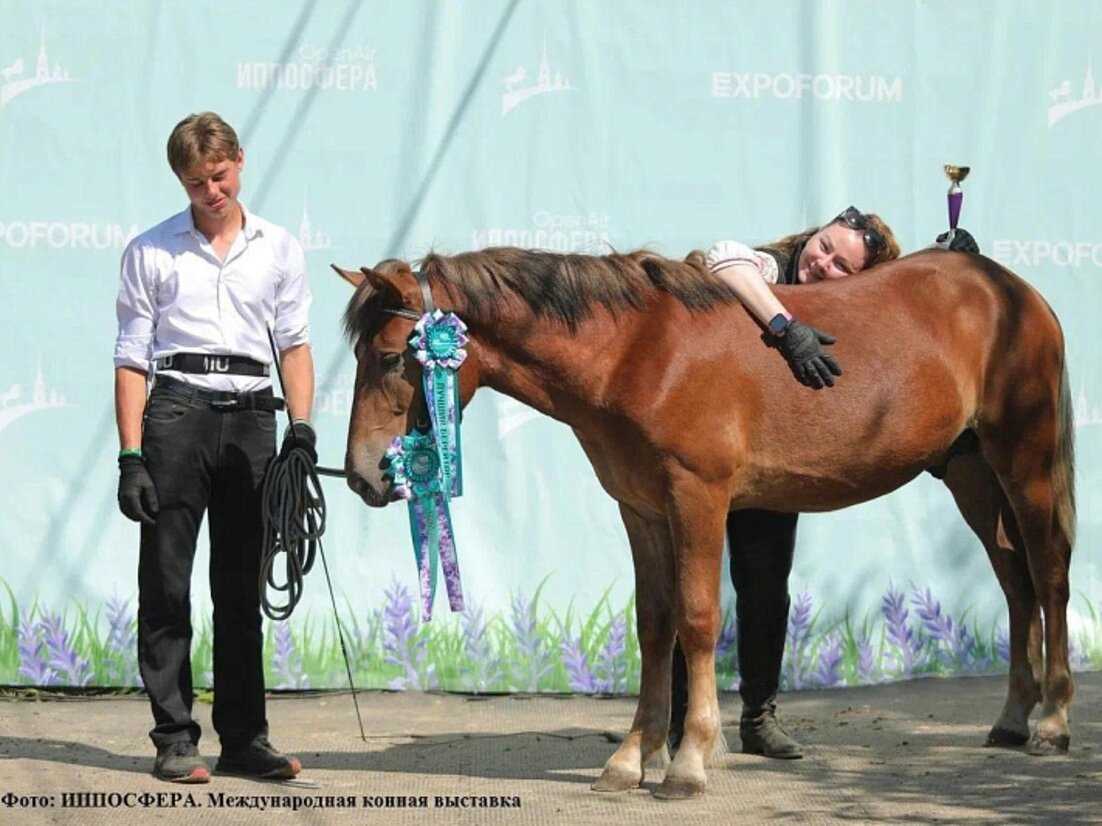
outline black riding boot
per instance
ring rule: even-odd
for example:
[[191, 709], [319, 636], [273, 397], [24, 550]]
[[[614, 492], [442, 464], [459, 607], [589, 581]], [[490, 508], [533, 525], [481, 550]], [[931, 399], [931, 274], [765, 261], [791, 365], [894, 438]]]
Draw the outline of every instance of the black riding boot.
[[736, 594], [736, 605], [740, 691], [744, 705], [739, 729], [744, 752], [782, 759], [802, 758], [801, 746], [782, 729], [775, 715], [776, 700], [785, 645], [789, 604], [787, 581], [791, 568], [795, 546], [797, 515], [758, 510], [733, 511], [728, 518], [728, 537], [731, 550], [731, 574]]

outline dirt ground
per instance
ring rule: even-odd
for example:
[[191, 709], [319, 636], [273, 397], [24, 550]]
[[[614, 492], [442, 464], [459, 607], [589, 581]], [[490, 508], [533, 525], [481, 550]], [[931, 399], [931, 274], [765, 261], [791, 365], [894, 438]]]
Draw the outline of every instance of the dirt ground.
[[[738, 695], [723, 695], [720, 706], [732, 753], [709, 772], [709, 787], [702, 799], [663, 803], [651, 795], [663, 772], [651, 769], [641, 790], [609, 796], [588, 789], [615, 747], [605, 732], [626, 730], [634, 710], [635, 699], [507, 696], [480, 698], [457, 695], [367, 692], [358, 696], [368, 740], [360, 740], [350, 694], [275, 696], [268, 705], [273, 741], [282, 750], [300, 755], [305, 769], [296, 782], [266, 783], [216, 775], [207, 785], [179, 786], [152, 779], [148, 707], [143, 697], [0, 702], [0, 824], [136, 824], [156, 822], [359, 824], [364, 823], [667, 823], [671, 818], [692, 823], [1102, 823], [1102, 673], [1080, 675], [1073, 712], [1071, 751], [1066, 757], [1033, 758], [1021, 751], [983, 748], [984, 736], [1004, 701], [1005, 678], [925, 680], [886, 686], [783, 695], [780, 712], [788, 728], [808, 747], [805, 760], [785, 762], [737, 754]], [[200, 746], [212, 765], [218, 753], [215, 737], [206, 737]], [[205, 735], [210, 735], [210, 706], [197, 706]], [[396, 799], [423, 798], [426, 808], [395, 807]]]

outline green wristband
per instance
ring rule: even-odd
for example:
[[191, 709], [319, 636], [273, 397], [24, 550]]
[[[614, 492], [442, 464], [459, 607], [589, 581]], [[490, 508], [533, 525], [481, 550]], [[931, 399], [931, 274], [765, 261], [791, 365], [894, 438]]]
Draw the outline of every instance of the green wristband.
[[119, 458], [126, 456], [136, 456], [140, 457], [142, 453], [140, 448], [130, 448], [126, 449], [120, 450], [119, 454]]

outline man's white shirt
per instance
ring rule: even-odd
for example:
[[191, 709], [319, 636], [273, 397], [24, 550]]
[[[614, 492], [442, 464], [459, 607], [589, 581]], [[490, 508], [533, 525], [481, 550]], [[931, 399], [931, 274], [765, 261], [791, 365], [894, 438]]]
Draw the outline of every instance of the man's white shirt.
[[[244, 356], [269, 365], [272, 360], [267, 330], [271, 326], [279, 351], [309, 342], [308, 318], [311, 301], [302, 246], [287, 230], [250, 213], [242, 205], [245, 221], [224, 260], [220, 261], [206, 237], [196, 229], [190, 207], [136, 237], [123, 252], [117, 310], [119, 329], [114, 354], [115, 366], [130, 366], [150, 374], [153, 360], [181, 352]], [[271, 384], [270, 378], [224, 374], [182, 374], [169, 369], [159, 372], [201, 387], [214, 390], [255, 391]]]

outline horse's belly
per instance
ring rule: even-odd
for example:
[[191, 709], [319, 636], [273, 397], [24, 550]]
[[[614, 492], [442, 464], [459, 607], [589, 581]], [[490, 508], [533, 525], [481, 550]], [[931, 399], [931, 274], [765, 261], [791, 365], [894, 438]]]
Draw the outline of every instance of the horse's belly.
[[753, 462], [732, 489], [732, 508], [749, 507], [787, 511], [811, 512], [836, 510], [876, 498], [901, 487], [935, 464], [953, 439], [947, 435], [931, 446], [897, 441], [890, 447], [885, 444], [868, 444], [847, 455], [839, 455], [838, 450], [789, 455], [767, 463]]
[[906, 469], [883, 470], [873, 475], [843, 479], [825, 479], [821, 477], [802, 477], [793, 473], [772, 483], [766, 482], [751, 486], [743, 492], [736, 492], [732, 499], [731, 509], [754, 508], [787, 512], [821, 512], [837, 510], [877, 498], [899, 488], [919, 476], [925, 467], [911, 467]]
[[795, 414], [770, 416], [768, 425], [751, 433], [742, 457], [743, 468], [732, 486], [732, 506], [801, 511], [830, 511], [877, 498], [907, 483], [927, 469], [942, 462], [955, 441], [967, 427], [973, 410], [972, 394], [951, 381], [943, 366], [924, 364], [896, 383], [902, 387], [923, 387], [923, 392], [902, 393], [889, 383], [869, 387], [854, 383], [842, 393], [816, 395]]

